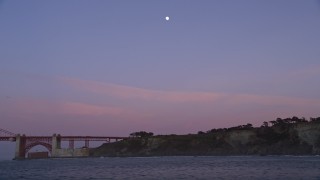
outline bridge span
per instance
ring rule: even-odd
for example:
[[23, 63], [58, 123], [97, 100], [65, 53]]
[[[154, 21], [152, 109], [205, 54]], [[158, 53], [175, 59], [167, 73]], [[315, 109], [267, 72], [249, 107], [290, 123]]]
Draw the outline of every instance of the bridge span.
[[[55, 134], [51, 136], [29, 136], [17, 134], [11, 132], [0, 128], [0, 141], [10, 141], [16, 143], [15, 152], [15, 159], [24, 159], [31, 148], [32, 148], [38, 145], [45, 147], [53, 158], [66, 157], [82, 157], [89, 156], [89, 141], [97, 141], [108, 142], [108, 143], [128, 139], [129, 137], [104, 136], [63, 136], [59, 134]], [[80, 141], [84, 142], [84, 146], [81, 148], [75, 148], [74, 143]], [[65, 141], [69, 142], [68, 148], [61, 148], [61, 142]]]

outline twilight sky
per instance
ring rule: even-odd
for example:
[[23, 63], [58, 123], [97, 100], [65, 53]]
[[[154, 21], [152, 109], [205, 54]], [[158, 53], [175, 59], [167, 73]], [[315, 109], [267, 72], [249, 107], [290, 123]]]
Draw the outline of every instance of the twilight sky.
[[[0, 127], [14, 132], [36, 135], [50, 135], [57, 132], [66, 135], [113, 135], [126, 136], [131, 132], [143, 130], [161, 134], [176, 134], [195, 133], [200, 130], [205, 131], [215, 128], [234, 126], [249, 123], [259, 126], [265, 121], [273, 120], [278, 117], [320, 117], [320, 2], [313, 0], [272, 0], [264, 1], [248, 0], [238, 1], [206, 0], [117, 1], [91, 1], [71, 0], [43, 1], [39, 0], [21, 1], [0, 1]], [[165, 16], [170, 16], [170, 21], [165, 20]]]

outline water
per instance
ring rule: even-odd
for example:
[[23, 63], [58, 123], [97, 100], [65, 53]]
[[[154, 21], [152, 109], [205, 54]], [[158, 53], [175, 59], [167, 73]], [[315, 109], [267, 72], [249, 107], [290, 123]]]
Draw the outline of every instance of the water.
[[132, 158], [91, 158], [69, 159], [47, 159], [35, 160], [13, 161], [0, 161], [0, 179], [30, 179], [34, 180], [53, 179], [320, 179], [320, 156], [305, 156], [301, 157], [293, 156], [266, 156], [262, 157], [256, 156], [229, 156], [227, 157], [154, 157]]

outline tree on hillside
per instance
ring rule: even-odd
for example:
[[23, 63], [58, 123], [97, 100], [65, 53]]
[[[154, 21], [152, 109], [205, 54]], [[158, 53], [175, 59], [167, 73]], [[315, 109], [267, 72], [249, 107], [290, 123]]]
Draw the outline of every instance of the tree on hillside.
[[243, 125], [244, 130], [245, 129], [249, 129], [253, 128], [253, 125], [250, 123], [245, 124], [247, 125]]
[[264, 121], [262, 125], [260, 126], [263, 127], [268, 127], [268, 122]]
[[249, 123], [245, 124], [247, 125], [241, 125], [233, 127], [227, 129], [228, 131], [233, 130], [239, 130], [252, 129], [253, 127], [253, 125]]
[[152, 137], [154, 134], [151, 132], [140, 131], [138, 132], [134, 132], [129, 135], [132, 137]]
[[271, 120], [273, 121], [269, 121], [271, 124], [273, 126], [278, 123], [276, 122], [278, 121]]
[[320, 117], [314, 118], [311, 117], [310, 120], [312, 122], [319, 122], [320, 121]]

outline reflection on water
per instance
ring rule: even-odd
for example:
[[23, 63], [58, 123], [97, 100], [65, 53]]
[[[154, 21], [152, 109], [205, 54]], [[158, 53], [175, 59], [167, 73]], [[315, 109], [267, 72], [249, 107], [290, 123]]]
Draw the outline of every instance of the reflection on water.
[[320, 156], [305, 156], [301, 157], [293, 156], [267, 156], [263, 157], [253, 156], [229, 156], [227, 157], [152, 157], [130, 158], [93, 158], [71, 159], [49, 159], [35, 160], [13, 161], [0, 161], [0, 179], [79, 179], [213, 179], [272, 179], [320, 179]]

